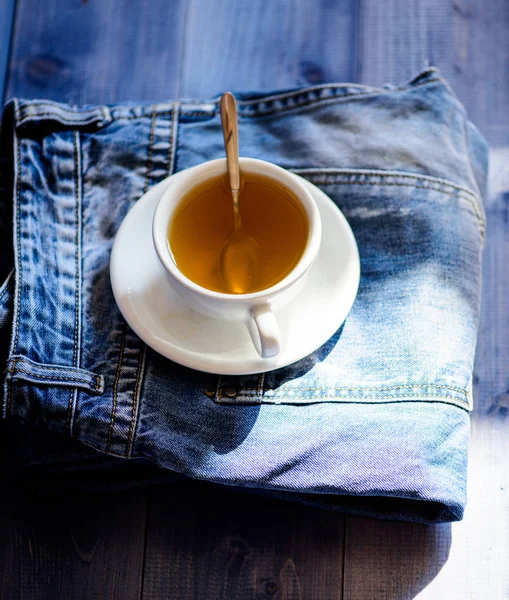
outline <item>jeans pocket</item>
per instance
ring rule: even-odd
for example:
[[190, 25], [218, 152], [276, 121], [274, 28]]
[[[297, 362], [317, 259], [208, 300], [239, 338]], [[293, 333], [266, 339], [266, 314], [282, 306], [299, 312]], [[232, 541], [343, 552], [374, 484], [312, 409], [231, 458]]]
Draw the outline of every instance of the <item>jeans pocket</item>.
[[[484, 235], [484, 221], [478, 194], [442, 179], [403, 172], [331, 169], [303, 169], [296, 172], [322, 189], [342, 211], [351, 226], [357, 241], [361, 262], [361, 278], [357, 298], [342, 328], [323, 346], [296, 364], [267, 373], [257, 403], [303, 405], [333, 403], [365, 405], [411, 402], [436, 402], [450, 404], [469, 410], [472, 406], [471, 383], [480, 301], [481, 254]], [[214, 397], [217, 403], [230, 405], [243, 403], [231, 393]]]

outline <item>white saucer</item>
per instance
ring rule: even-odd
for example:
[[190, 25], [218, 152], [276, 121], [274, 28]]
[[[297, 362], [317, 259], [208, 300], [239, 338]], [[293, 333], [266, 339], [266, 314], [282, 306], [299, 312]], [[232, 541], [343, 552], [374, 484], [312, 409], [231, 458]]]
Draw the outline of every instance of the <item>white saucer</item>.
[[154, 249], [152, 237], [152, 220], [155, 208], [161, 195], [180, 175], [176, 174], [153, 187], [133, 206], [121, 225], [114, 242], [110, 265], [111, 282], [116, 301], [125, 319], [138, 336], [156, 351], [168, 358], [187, 367], [216, 374], [233, 375], [252, 374], [276, 369], [295, 362], [311, 353], [326, 342], [342, 324], [351, 308], [357, 293], [360, 275], [359, 254], [354, 236], [344, 216], [328, 196], [315, 186], [300, 177], [312, 194], [320, 211], [322, 223], [322, 239], [319, 255], [312, 267], [306, 287], [294, 301], [277, 314], [282, 338], [282, 351], [274, 359], [263, 359], [256, 353], [244, 323], [221, 321], [205, 317], [186, 306], [172, 290]]

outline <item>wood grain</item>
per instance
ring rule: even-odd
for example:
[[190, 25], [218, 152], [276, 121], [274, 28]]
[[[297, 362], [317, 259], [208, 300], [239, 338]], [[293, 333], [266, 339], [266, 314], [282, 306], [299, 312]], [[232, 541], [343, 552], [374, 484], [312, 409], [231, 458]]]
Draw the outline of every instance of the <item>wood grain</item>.
[[220, 600], [271, 598], [275, 600], [342, 599], [343, 515], [319, 511], [245, 494], [222, 491], [205, 484], [181, 484], [178, 488], [153, 493], [148, 524], [143, 591], [143, 599], [170, 598]]
[[327, 0], [293, 0], [289, 2], [282, 0], [267, 2], [263, 0], [223, 0], [217, 3], [206, 0], [189, 0], [181, 76], [181, 95], [188, 97], [207, 97], [223, 91], [273, 90], [301, 85], [337, 81], [351, 81], [355, 76], [357, 33], [357, 0], [334, 2]]
[[470, 118], [481, 130], [492, 145], [505, 146], [509, 145], [509, 121], [507, 117], [509, 98], [509, 46], [507, 39], [509, 28], [509, 3], [505, 0], [391, 0], [383, 3], [376, 0], [363, 0], [360, 4], [359, 56], [357, 78], [360, 82], [378, 85], [388, 82], [397, 84], [410, 78], [423, 68], [430, 65], [437, 66], [449, 82], [466, 108]]
[[452, 525], [453, 541], [449, 559], [440, 574], [422, 597], [426, 600], [434, 598], [445, 598], [473, 600], [481, 598], [505, 599], [509, 598], [509, 487], [509, 438], [507, 434], [509, 409], [509, 346], [507, 342], [509, 330], [509, 271], [506, 266], [509, 248], [509, 148], [492, 152], [490, 174], [490, 192], [486, 204], [488, 231], [484, 256], [483, 303], [474, 377], [476, 404], [472, 422], [472, 435], [469, 458], [469, 502], [463, 523]]
[[[509, 75], [509, 3], [505, 0], [367, 0], [272, 1], [140, 0], [18, 0], [6, 95], [48, 98], [75, 103], [159, 100], [180, 96], [206, 97], [229, 88], [266, 90], [327, 81], [353, 80], [373, 84], [404, 81], [428, 64], [437, 65], [453, 86], [476, 124], [494, 146], [490, 194], [487, 205], [488, 231], [484, 262], [483, 307], [475, 373], [475, 407], [470, 456], [469, 506], [463, 523], [432, 527], [341, 516], [219, 490], [202, 484], [185, 484], [152, 492], [144, 571], [142, 567], [146, 509], [143, 492], [18, 502], [0, 508], [0, 598], [207, 598], [245, 598], [379, 600], [431, 600], [509, 599], [509, 482], [507, 421], [509, 409], [509, 268]], [[7, 57], [9, 22], [15, 0], [4, 0], [0, 7], [0, 83], [4, 84], [2, 63]]]
[[[429, 547], [429, 541], [422, 540], [423, 530], [419, 525], [390, 523], [384, 524], [368, 519], [346, 518], [345, 581], [345, 596], [361, 600], [404, 598], [463, 600], [486, 598], [509, 599], [509, 575], [505, 566], [509, 561], [509, 499], [507, 495], [509, 467], [505, 458], [508, 454], [507, 415], [509, 408], [509, 351], [508, 347], [509, 279], [507, 260], [509, 253], [509, 161], [508, 136], [509, 80], [506, 66], [508, 49], [509, 5], [503, 1], [456, 0], [450, 3], [433, 0], [405, 2], [397, 0], [383, 5], [373, 0], [361, 2], [359, 80], [370, 83], [397, 82], [408, 78], [426, 62], [436, 65], [449, 80], [474, 121], [493, 144], [502, 146], [493, 152], [487, 208], [488, 232], [483, 265], [483, 302], [474, 380], [475, 398], [469, 468], [469, 502], [463, 522], [452, 525], [451, 536], [427, 533], [433, 540], [431, 550], [440, 559], [427, 565], [422, 549]], [[419, 561], [423, 565], [422, 572], [418, 572]], [[441, 561], [448, 551], [447, 562]]]
[[[348, 516], [346, 526], [345, 567], [344, 598], [349, 600], [386, 599], [396, 599], [400, 600], [415, 598], [434, 578], [447, 560], [451, 539], [451, 526], [447, 524], [429, 526], [411, 523], [399, 523], [383, 522]], [[435, 598], [459, 599], [459, 596], [435, 596]]]
[[[143, 597], [208, 598], [272, 598], [284, 600], [342, 598], [342, 581], [343, 517], [282, 505], [265, 500], [205, 490], [206, 504], [192, 488], [186, 493], [179, 491], [180, 497], [154, 492], [151, 505], [144, 576]], [[291, 3], [231, 0], [215, 3], [204, 0], [189, 0], [179, 93], [185, 97], [207, 97], [225, 90], [267, 90], [328, 81], [351, 80], [355, 75], [357, 2], [332, 3], [323, 0], [312, 5], [304, 0], [298, 0]]]
[[15, 0], [3, 0], [0, 3], [0, 99], [4, 98], [4, 90], [7, 77], [7, 72], [9, 63], [11, 36], [13, 22], [16, 3]]
[[15, 497], [11, 494], [7, 502], [3, 500], [0, 515], [1, 544], [0, 549], [0, 597], [4, 600], [18, 599], [29, 600], [95, 600], [102, 598], [124, 600], [134, 600], [140, 597], [146, 516], [144, 491], [92, 495], [88, 494], [75, 494], [52, 496]]
[[152, 0], [148, 3], [141, 0], [72, 0], [18, 0], [18, 4], [7, 91], [9, 96], [17, 95], [32, 98], [44, 98], [78, 104], [129, 101], [154, 101], [177, 97], [185, 16], [185, 0]]
[[393, 0], [382, 2], [375, 0], [361, 0], [360, 5], [360, 19], [359, 53], [357, 78], [359, 82], [375, 85], [382, 85], [387, 82], [395, 84], [408, 80], [424, 68], [431, 65], [448, 68], [452, 51], [451, 30], [452, 2], [442, 0]]
[[505, 0], [454, 0], [451, 27], [452, 62], [446, 72], [456, 92], [466, 107], [471, 119], [481, 130], [493, 147], [509, 146], [509, 120], [508, 116], [509, 100], [509, 45], [508, 41], [509, 29], [509, 3]]

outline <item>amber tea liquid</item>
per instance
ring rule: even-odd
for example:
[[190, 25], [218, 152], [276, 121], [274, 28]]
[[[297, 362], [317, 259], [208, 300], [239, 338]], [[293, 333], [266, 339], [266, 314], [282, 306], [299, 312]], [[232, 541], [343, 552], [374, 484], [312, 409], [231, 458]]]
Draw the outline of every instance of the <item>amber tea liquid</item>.
[[[290, 273], [301, 257], [307, 242], [309, 228], [306, 213], [293, 193], [273, 180], [257, 174], [243, 173], [239, 205], [242, 230], [256, 241], [260, 250], [260, 269], [254, 286], [249, 292], [264, 290], [274, 285]], [[169, 226], [168, 237], [169, 246], [177, 266], [184, 275], [202, 287], [222, 293], [231, 293], [219, 273], [219, 257], [224, 244], [234, 231], [234, 213], [232, 197], [226, 175], [218, 175], [196, 186], [183, 197]]]

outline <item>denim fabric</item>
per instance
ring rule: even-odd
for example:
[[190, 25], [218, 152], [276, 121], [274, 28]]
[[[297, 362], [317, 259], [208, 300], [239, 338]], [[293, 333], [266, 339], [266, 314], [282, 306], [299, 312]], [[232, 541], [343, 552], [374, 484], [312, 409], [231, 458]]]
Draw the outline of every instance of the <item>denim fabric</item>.
[[309, 179], [333, 199], [348, 218], [358, 242], [362, 271], [358, 297], [344, 325], [321, 349], [291, 367], [255, 376], [220, 377], [183, 368], [153, 352], [127, 327], [113, 299], [109, 278], [109, 257], [114, 236], [124, 216], [142, 194], [169, 174], [224, 155], [217, 97], [205, 102], [180, 101], [148, 105], [120, 105], [77, 108], [48, 101], [12, 100], [3, 115], [0, 214], [3, 286], [0, 290], [0, 330], [8, 341], [2, 415], [26, 427], [41, 427], [76, 440], [110, 456], [131, 459], [131, 464], [153, 464], [184, 476], [257, 490], [324, 506], [382, 517], [435, 522], [461, 519], [466, 501], [466, 470], [472, 371], [479, 310], [480, 269], [485, 220], [481, 199], [486, 184], [487, 146], [436, 69], [428, 69], [406, 84], [386, 90], [353, 84], [324, 85], [269, 94], [239, 94], [241, 154], [272, 161]]

